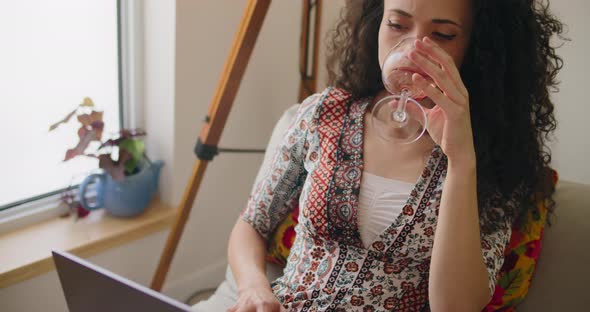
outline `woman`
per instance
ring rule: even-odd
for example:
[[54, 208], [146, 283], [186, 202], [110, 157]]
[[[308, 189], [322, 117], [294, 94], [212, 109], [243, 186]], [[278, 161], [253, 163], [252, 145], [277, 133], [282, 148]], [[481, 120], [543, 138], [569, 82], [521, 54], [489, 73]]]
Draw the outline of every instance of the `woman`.
[[[556, 126], [548, 88], [553, 87], [562, 62], [548, 42], [552, 35], [561, 33], [562, 25], [550, 15], [545, 5], [529, 0], [367, 0], [350, 1], [334, 33], [329, 65], [332, 87], [301, 104], [296, 120], [286, 134], [265, 177], [255, 185], [247, 206], [234, 228], [229, 243], [229, 261], [239, 287], [238, 302], [229, 311], [383, 311], [388, 310], [479, 311], [487, 304], [492, 294], [512, 225], [530, 208], [535, 197], [551, 198], [551, 192], [543, 186], [550, 157], [545, 148], [545, 138]], [[429, 96], [420, 103], [428, 109], [428, 134], [411, 145], [396, 145], [380, 140], [369, 125], [371, 107], [387, 94], [381, 80], [380, 67], [388, 50], [406, 37], [418, 37], [409, 56], [412, 80]], [[297, 203], [301, 210], [296, 238], [282, 277], [269, 285], [265, 275], [265, 241], [281, 221]], [[406, 200], [375, 206], [380, 197], [370, 197], [378, 183], [383, 196], [405, 196]]]

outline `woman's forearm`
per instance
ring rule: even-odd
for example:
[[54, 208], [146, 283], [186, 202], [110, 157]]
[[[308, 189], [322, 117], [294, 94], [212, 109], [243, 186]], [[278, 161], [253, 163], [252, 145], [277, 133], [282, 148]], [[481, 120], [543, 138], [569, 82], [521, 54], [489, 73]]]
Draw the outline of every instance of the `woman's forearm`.
[[264, 240], [252, 226], [240, 218], [234, 227], [230, 236], [228, 247], [228, 253], [229, 263], [237, 283], [238, 287], [238, 291], [249, 288], [256, 287], [266, 287], [270, 288], [266, 275], [265, 251], [266, 245]]
[[448, 170], [442, 195], [430, 266], [429, 295], [432, 311], [480, 311], [489, 300], [488, 275], [482, 255], [477, 201], [476, 170], [475, 162], [457, 165], [449, 162]]

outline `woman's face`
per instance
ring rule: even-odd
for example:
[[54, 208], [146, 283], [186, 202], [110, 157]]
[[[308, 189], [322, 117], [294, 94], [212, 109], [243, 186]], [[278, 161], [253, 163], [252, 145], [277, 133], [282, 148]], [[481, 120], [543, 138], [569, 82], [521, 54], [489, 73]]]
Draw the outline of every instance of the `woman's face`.
[[461, 65], [469, 42], [472, 21], [471, 0], [384, 0], [384, 12], [379, 31], [379, 63], [383, 64], [385, 58], [392, 47], [405, 38], [414, 37], [421, 39], [427, 36], [443, 48], [454, 60], [459, 69]]

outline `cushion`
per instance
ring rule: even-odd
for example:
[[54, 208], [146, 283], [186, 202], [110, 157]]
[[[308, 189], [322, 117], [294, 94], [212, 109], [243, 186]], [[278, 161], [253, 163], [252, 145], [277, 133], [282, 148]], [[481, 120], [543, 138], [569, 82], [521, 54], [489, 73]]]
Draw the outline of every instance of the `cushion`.
[[[538, 259], [541, 248], [541, 243], [547, 218], [548, 204], [546, 201], [539, 201], [535, 209], [533, 209], [525, 216], [526, 220], [519, 226], [515, 226], [512, 230], [510, 241], [505, 250], [505, 259], [502, 267], [500, 270], [493, 296], [489, 304], [482, 310], [486, 312], [493, 311], [515, 311], [515, 306], [523, 301], [529, 290]], [[552, 179], [554, 187], [559, 179], [556, 171], [552, 170]]]
[[[587, 290], [590, 279], [590, 249], [586, 247], [590, 245], [590, 208], [590, 184], [584, 184], [560, 179], [556, 189], [554, 199], [557, 205], [554, 213], [550, 215], [551, 225], [545, 228], [542, 244], [542, 248], [534, 277], [534, 281], [529, 290], [526, 299], [516, 307], [518, 312], [571, 311], [586, 311], [590, 305], [590, 297]], [[585, 180], [590, 182], [590, 178]]]
[[294, 209], [281, 224], [280, 224], [268, 243], [266, 259], [267, 261], [281, 266], [285, 266], [292, 246], [295, 238], [295, 227], [297, 224], [297, 220], [299, 212], [299, 207], [295, 207]]

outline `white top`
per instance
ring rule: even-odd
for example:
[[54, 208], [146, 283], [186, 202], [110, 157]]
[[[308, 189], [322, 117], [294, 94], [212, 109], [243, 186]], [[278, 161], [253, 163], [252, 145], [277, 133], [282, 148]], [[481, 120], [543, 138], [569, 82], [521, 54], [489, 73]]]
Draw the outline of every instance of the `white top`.
[[374, 241], [376, 237], [383, 233], [384, 230], [389, 227], [401, 212], [403, 207], [406, 203], [414, 186], [413, 184], [397, 180], [382, 177], [369, 173], [365, 171], [362, 178], [359, 197], [358, 218], [358, 227], [363, 245], [368, 248]]

